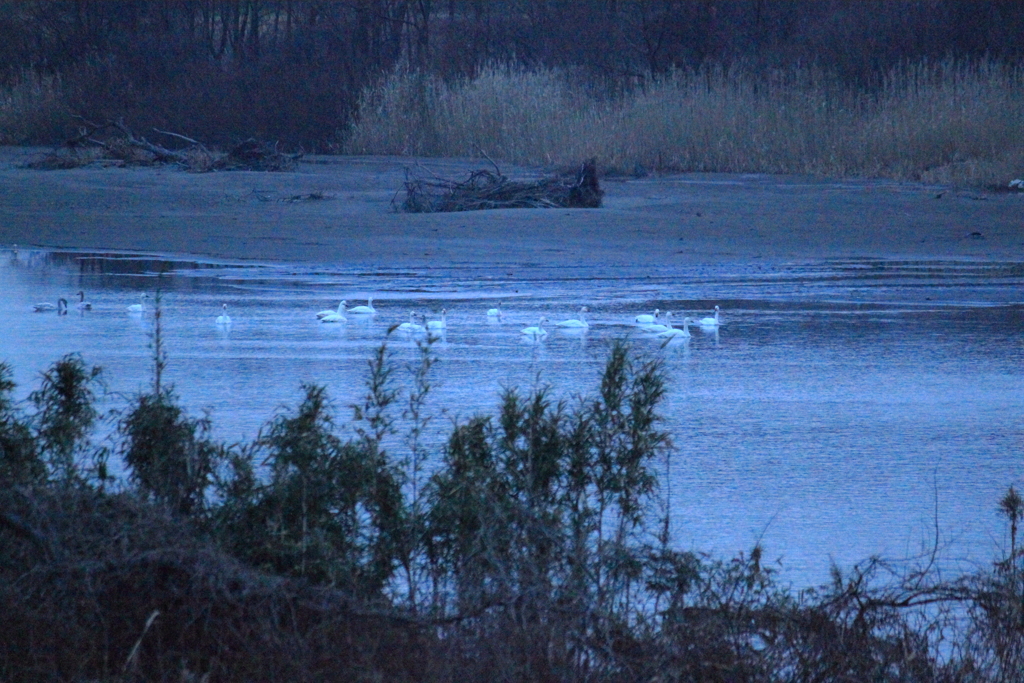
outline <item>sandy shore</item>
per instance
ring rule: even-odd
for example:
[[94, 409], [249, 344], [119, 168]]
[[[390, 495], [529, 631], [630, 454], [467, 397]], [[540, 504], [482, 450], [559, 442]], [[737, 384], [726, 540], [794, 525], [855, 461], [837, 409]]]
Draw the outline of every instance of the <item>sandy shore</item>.
[[[637, 179], [604, 179], [605, 207], [597, 210], [507, 210], [425, 215], [396, 214], [391, 201], [402, 187], [404, 170], [417, 162], [406, 158], [316, 157], [302, 163], [296, 172], [190, 174], [171, 168], [87, 168], [63, 171], [34, 171], [20, 167], [38, 149], [0, 148], [0, 244], [96, 250], [125, 250], [233, 259], [374, 266], [484, 265], [685, 266], [706, 263], [809, 260], [823, 258], [959, 259], [1024, 260], [1024, 194], [986, 193], [886, 181], [832, 181], [808, 178], [755, 175], [676, 175]], [[482, 163], [463, 160], [420, 160], [421, 168], [442, 176], [459, 178]], [[288, 199], [323, 192], [323, 200]], [[509, 176], [530, 171], [503, 169]]]

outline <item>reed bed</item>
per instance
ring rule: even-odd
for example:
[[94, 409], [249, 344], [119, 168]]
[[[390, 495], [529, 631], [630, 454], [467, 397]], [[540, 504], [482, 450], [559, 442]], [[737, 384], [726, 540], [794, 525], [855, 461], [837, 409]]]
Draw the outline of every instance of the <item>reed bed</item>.
[[[483, 68], [472, 78], [449, 80], [401, 67], [362, 92], [353, 124], [340, 135], [325, 129], [331, 148], [345, 153], [426, 156], [477, 156], [481, 150], [503, 162], [559, 167], [574, 166], [581, 159], [596, 157], [606, 171], [629, 173], [656, 171], [785, 173], [848, 177], [878, 177], [1005, 189], [1010, 181], [1024, 175], [1024, 65], [1018, 62], [949, 60], [907, 63], [891, 70], [872, 89], [850, 85], [825, 68], [814, 66], [762, 69], [743, 63], [673, 71], [654, 79], [624, 85], [608, 96], [578, 72], [497, 64]], [[27, 73], [0, 92], [0, 144], [56, 142], [67, 138], [75, 96], [74, 82]]]
[[471, 79], [447, 84], [427, 75], [398, 70], [362, 95], [356, 119], [342, 148], [349, 153], [433, 156], [474, 156], [479, 149], [510, 163], [564, 166], [582, 158], [597, 157], [607, 169], [631, 172], [643, 170], [780, 173], [880, 177], [945, 183], [1004, 187], [1024, 171], [1024, 66], [990, 61], [949, 61], [907, 64], [890, 71], [876, 90], [851, 87], [821, 68], [807, 66], [765, 71], [744, 64], [674, 71], [657, 80], [635, 85], [616, 98], [599, 97], [561, 70], [529, 71], [511, 66], [490, 66]]

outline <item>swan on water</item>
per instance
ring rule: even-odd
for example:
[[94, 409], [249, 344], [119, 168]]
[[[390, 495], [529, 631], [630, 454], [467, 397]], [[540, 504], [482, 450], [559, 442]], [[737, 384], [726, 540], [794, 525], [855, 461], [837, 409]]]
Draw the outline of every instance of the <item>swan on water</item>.
[[216, 318], [216, 323], [220, 325], [227, 325], [231, 324], [231, 318], [227, 314], [227, 305], [226, 303], [222, 305], [222, 314]]
[[420, 333], [425, 331], [425, 327], [415, 322], [416, 312], [410, 311], [410, 321], [401, 324], [397, 326], [398, 331], [409, 333]]
[[683, 322], [683, 329], [672, 327], [655, 335], [660, 338], [670, 339], [677, 338], [690, 338], [691, 334], [688, 328], [688, 324], [692, 321], [688, 317], [684, 317]]
[[147, 293], [140, 294], [140, 299], [139, 303], [127, 306], [127, 310], [132, 313], [141, 313], [145, 311], [145, 300], [149, 298]]
[[[45, 302], [38, 303], [33, 305], [33, 312], [48, 312], [58, 310], [60, 306], [60, 302], [65, 300], [63, 299], [58, 299], [58, 303], [56, 304]], [[66, 300], [65, 303], [66, 306]]]
[[651, 333], [657, 333], [664, 332], [672, 328], [671, 320], [672, 312], [670, 311], [666, 311], [663, 317], [664, 323], [641, 324], [640, 326], [643, 331]]
[[660, 313], [660, 309], [655, 309], [654, 314], [640, 314], [635, 317], [635, 322], [639, 324], [652, 324], [657, 322], [657, 319]]
[[714, 317], [708, 317], [702, 318], [699, 322], [702, 327], [717, 327], [720, 325], [719, 312], [720, 310], [718, 304], [714, 308]]
[[348, 313], [353, 314], [375, 314], [376, 311], [372, 304], [373, 300], [372, 298], [368, 298], [368, 304], [364, 306], [362, 305], [351, 308], [347, 310]]
[[92, 310], [92, 306], [91, 302], [86, 301], [84, 297], [84, 291], [80, 290], [78, 293], [80, 300], [76, 307], [80, 310]]
[[547, 317], [542, 317], [537, 324], [538, 325], [528, 327], [521, 330], [521, 333], [533, 337], [542, 337], [547, 335], [547, 332], [542, 327], [544, 323], [548, 322]]
[[339, 306], [339, 311], [331, 311], [322, 316], [318, 315], [321, 323], [330, 323], [345, 322], [346, 320], [345, 316], [341, 314]]
[[497, 307], [488, 309], [487, 314], [488, 317], [501, 317], [502, 313], [501, 307], [503, 303], [499, 301]]
[[35, 304], [33, 307], [34, 312], [47, 312], [56, 311], [58, 315], [66, 315], [68, 305], [66, 299], [62, 298], [59, 298], [57, 304], [51, 304], [47, 302]]
[[446, 330], [446, 309], [442, 307], [441, 315], [441, 319], [437, 320], [429, 321], [426, 326], [429, 330], [441, 331]]
[[562, 328], [572, 328], [579, 329], [588, 328], [589, 326], [586, 320], [585, 315], [588, 310], [587, 306], [582, 306], [579, 310], [579, 317], [576, 319], [568, 319], [555, 323], [556, 326]]
[[347, 304], [347, 300], [342, 300], [339, 304], [336, 310], [332, 309], [328, 309], [322, 310], [316, 313], [316, 317], [322, 320], [324, 317], [332, 315], [342, 315], [345, 311], [345, 307]]

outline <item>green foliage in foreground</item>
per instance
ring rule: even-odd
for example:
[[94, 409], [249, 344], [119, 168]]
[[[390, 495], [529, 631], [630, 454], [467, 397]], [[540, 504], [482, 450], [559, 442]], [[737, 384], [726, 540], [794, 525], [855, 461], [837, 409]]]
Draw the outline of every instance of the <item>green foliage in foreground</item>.
[[[440, 454], [423, 447], [433, 354], [425, 343], [408, 391], [397, 385], [386, 345], [371, 358], [365, 396], [355, 408], [349, 439], [340, 437], [332, 404], [322, 386], [304, 385], [301, 404], [274, 417], [252, 444], [227, 446], [211, 439], [209, 418], [192, 419], [158, 378], [164, 363], [158, 339], [154, 386], [118, 413], [113, 447], [90, 444], [101, 372], [68, 355], [44, 373], [24, 409], [14, 401], [10, 367], [0, 363], [0, 611], [7, 626], [0, 630], [0, 680], [257, 680], [409, 680], [948, 681], [1013, 681], [1024, 668], [1024, 574], [1015, 536], [1024, 508], [1012, 487], [997, 508], [1010, 522], [1012, 547], [993, 569], [949, 580], [941, 576], [930, 557], [917, 566], [899, 566], [873, 559], [814, 591], [794, 593], [777, 584], [758, 547], [727, 562], [673, 549], [655, 470], [667, 464], [673, 447], [657, 416], [666, 381], [659, 361], [637, 358], [623, 342], [612, 346], [595, 396], [557, 401], [548, 388], [504, 391], [496, 416], [475, 416], [454, 425]], [[115, 483], [105, 465], [111, 453], [122, 457], [127, 477]], [[400, 410], [406, 434], [396, 434]]]

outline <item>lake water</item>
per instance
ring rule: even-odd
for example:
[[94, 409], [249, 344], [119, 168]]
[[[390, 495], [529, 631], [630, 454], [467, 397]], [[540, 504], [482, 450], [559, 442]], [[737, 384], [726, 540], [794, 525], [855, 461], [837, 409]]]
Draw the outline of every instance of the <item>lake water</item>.
[[[827, 580], [830, 561], [844, 567], [875, 554], [906, 558], [929, 546], [938, 530], [947, 563], [987, 563], [1009, 544], [995, 507], [1009, 485], [1024, 485], [1024, 263], [850, 261], [694, 268], [602, 269], [519, 267], [514, 271], [472, 267], [364, 270], [272, 264], [213, 263], [121, 254], [60, 253], [9, 249], [0, 253], [0, 359], [12, 363], [23, 399], [44, 369], [64, 353], [79, 352], [88, 363], [103, 366], [108, 389], [104, 407], [124, 406], [125, 397], [150, 384], [152, 317], [126, 311], [143, 293], [161, 292], [168, 366], [166, 376], [193, 415], [209, 408], [219, 439], [248, 440], [283, 406], [296, 406], [302, 381], [325, 384], [343, 424], [362, 393], [368, 360], [391, 326], [408, 320], [411, 309], [436, 320], [446, 307], [448, 331], [433, 348], [440, 361], [432, 370], [430, 441], [441, 443], [454, 419], [494, 411], [502, 387], [550, 384], [556, 397], [594, 393], [610, 340], [629, 335], [639, 353], [664, 358], [670, 385], [662, 413], [675, 443], [668, 490], [677, 545], [725, 556], [763, 542], [768, 560], [780, 559], [784, 578], [800, 585]], [[724, 322], [718, 334], [694, 329], [690, 343], [668, 345], [636, 331], [632, 317], [657, 308], [695, 317], [707, 316], [717, 303]], [[536, 343], [519, 332], [544, 316], [554, 321], [572, 317], [585, 304], [591, 326], [584, 334], [557, 331]], [[313, 313], [346, 301], [361, 305], [372, 296], [378, 314], [332, 325], [318, 323]], [[32, 312], [32, 304], [64, 297], [73, 304], [82, 289], [94, 309], [65, 316]], [[418, 353], [414, 340], [391, 335], [399, 379], [404, 385]], [[499, 322], [484, 314], [500, 300], [505, 313]], [[231, 328], [214, 323], [227, 302]]]

